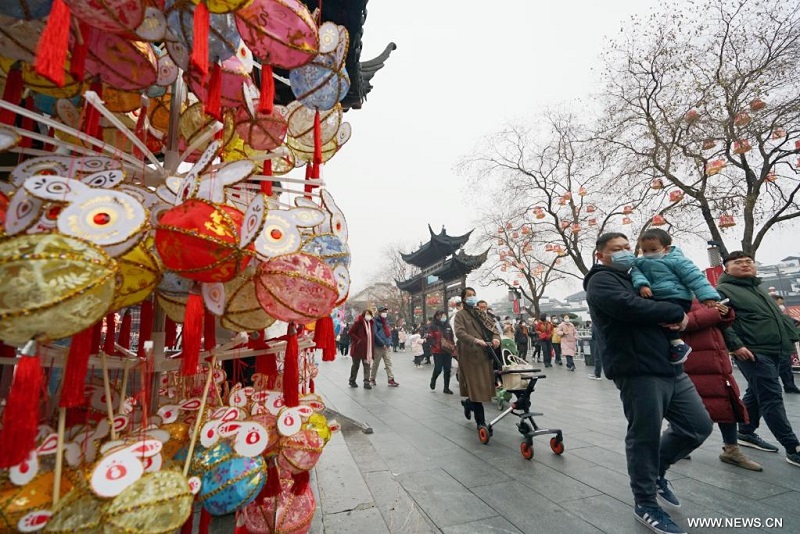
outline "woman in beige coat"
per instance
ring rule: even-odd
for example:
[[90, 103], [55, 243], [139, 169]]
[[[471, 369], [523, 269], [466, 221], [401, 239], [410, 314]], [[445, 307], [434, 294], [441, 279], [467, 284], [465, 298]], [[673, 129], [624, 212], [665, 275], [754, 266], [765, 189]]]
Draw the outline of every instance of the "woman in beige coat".
[[562, 323], [558, 325], [556, 332], [560, 335], [561, 353], [566, 359], [566, 366], [569, 371], [575, 371], [574, 357], [577, 351], [578, 333], [576, 327], [572, 323], [569, 315], [565, 315]]
[[492, 358], [485, 352], [490, 345], [495, 348], [500, 347], [500, 335], [493, 321], [487, 314], [476, 307], [477, 301], [475, 290], [467, 286], [460, 295], [465, 307], [456, 313], [454, 322], [457, 345], [460, 394], [466, 398], [462, 401], [465, 417], [470, 419], [473, 412], [478, 426], [485, 426], [483, 402], [490, 402], [495, 393], [495, 382]]

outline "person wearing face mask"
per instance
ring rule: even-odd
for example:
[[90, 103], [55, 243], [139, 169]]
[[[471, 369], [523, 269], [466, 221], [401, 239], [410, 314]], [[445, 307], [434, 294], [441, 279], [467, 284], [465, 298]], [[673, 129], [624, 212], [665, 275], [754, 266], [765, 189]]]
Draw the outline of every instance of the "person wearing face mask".
[[430, 390], [435, 391], [437, 378], [443, 373], [444, 385], [443, 393], [448, 394], [453, 394], [449, 387], [450, 383], [452, 363], [452, 349], [454, 345], [452, 330], [447, 322], [447, 316], [444, 311], [440, 310], [435, 312], [432, 325], [428, 332], [434, 361], [434, 367], [430, 382]]
[[373, 319], [373, 330], [375, 346], [375, 352], [374, 363], [371, 369], [370, 376], [370, 382], [374, 387], [376, 384], [376, 380], [379, 364], [383, 360], [389, 387], [396, 387], [400, 385], [395, 381], [393, 373], [391, 352], [389, 349], [392, 344], [391, 330], [388, 323], [388, 307], [383, 307], [379, 309], [379, 315]]
[[572, 323], [569, 315], [565, 315], [562, 323], [559, 324], [556, 331], [560, 337], [560, 351], [566, 360], [566, 366], [569, 371], [575, 371], [574, 358], [577, 351], [577, 343], [578, 339], [576, 327]]
[[372, 327], [373, 315], [371, 309], [366, 309], [363, 313], [359, 315], [347, 333], [350, 340], [350, 354], [352, 359], [351, 370], [349, 381], [349, 386], [356, 389], [358, 385], [356, 381], [358, 373], [359, 367], [363, 365], [363, 380], [364, 388], [368, 390], [371, 389], [370, 378], [370, 370], [374, 355], [374, 337], [372, 333]]
[[[597, 332], [597, 349], [603, 356], [603, 370], [618, 388], [628, 426], [625, 441], [628, 473], [635, 503], [634, 512], [636, 519], [655, 532], [677, 534], [684, 532], [662, 508], [679, 509], [680, 503], [665, 475], [670, 466], [685, 457], [702, 444], [712, 431], [712, 422], [691, 380], [680, 365], [673, 365], [668, 361], [671, 347], [664, 328], [684, 330], [689, 320], [681, 306], [673, 303], [642, 298], [634, 287], [629, 273], [635, 260], [626, 236], [621, 233], [611, 232], [600, 235], [596, 243], [596, 263], [583, 281], [592, 322]], [[665, 418], [670, 424], [662, 435], [662, 425]]]
[[[638, 240], [641, 254], [635, 261], [631, 273], [633, 284], [642, 297], [679, 304], [686, 314], [691, 308], [692, 299], [696, 298], [708, 307], [714, 307], [721, 298], [705, 275], [690, 259], [686, 258], [678, 247], [672, 245], [672, 238], [666, 231], [656, 228], [652, 228], [645, 231]], [[682, 339], [679, 332], [667, 331], [671, 346], [670, 361], [675, 365], [684, 363], [692, 349]]]
[[464, 307], [456, 313], [454, 324], [457, 341], [457, 352], [459, 359], [459, 387], [461, 396], [466, 398], [462, 401], [465, 417], [470, 420], [474, 414], [476, 424], [480, 427], [486, 425], [483, 403], [490, 402], [495, 393], [494, 361], [485, 350], [490, 347], [497, 349], [500, 345], [500, 334], [493, 320], [477, 307], [478, 301], [474, 288], [467, 287], [462, 290], [461, 297]]

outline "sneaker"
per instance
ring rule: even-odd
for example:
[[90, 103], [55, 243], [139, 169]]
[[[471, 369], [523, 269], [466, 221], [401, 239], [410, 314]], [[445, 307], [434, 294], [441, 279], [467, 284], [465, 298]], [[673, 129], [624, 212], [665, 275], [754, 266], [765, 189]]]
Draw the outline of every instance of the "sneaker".
[[461, 402], [462, 405], [464, 410], [464, 414], [466, 419], [469, 420], [471, 419], [471, 408], [469, 404], [467, 399], [463, 399]]
[[436, 389], [436, 385], [434, 380], [431, 380], [430, 384], [429, 385], [431, 390], [434, 391]]
[[358, 388], [358, 384], [354, 381], [352, 380], [350, 381], [349, 382], [349, 386], [352, 388]]
[[670, 355], [669, 359], [670, 363], [674, 365], [678, 365], [684, 363], [687, 359], [689, 355], [692, 351], [691, 347], [685, 343], [680, 344], [671, 346]]
[[364, 384], [364, 389], [369, 390], [373, 389], [369, 381], [365, 381]]
[[560, 366], [563, 365], [562, 361], [558, 360], [556, 360], [556, 364]]
[[779, 448], [772, 444], [761, 439], [755, 432], [748, 434], [740, 432], [737, 435], [739, 445], [749, 447], [768, 452], [778, 452]]
[[418, 369], [422, 369], [422, 365], [418, 365], [420, 364], [414, 366], [416, 367], [414, 368]]
[[444, 395], [445, 394], [451, 395], [455, 393], [454, 392], [448, 388], [445, 388], [443, 391]]
[[376, 384], [376, 380], [375, 378], [371, 378], [370, 380], [370, 384], [373, 386], [378, 385]]
[[670, 482], [663, 477], [659, 477], [656, 481], [657, 491], [657, 499], [663, 507], [670, 509], [680, 509], [681, 505], [679, 500], [672, 490], [672, 486]]
[[723, 445], [723, 452], [719, 455], [719, 459], [723, 462], [738, 466], [753, 471], [761, 471], [763, 470], [762, 466], [745, 456], [738, 445]]
[[601, 380], [602, 378], [593, 374], [588, 375], [589, 380], [590, 379], [597, 380]]
[[637, 520], [654, 532], [661, 534], [687, 534], [685, 530], [678, 526], [671, 518], [668, 514], [658, 507], [641, 506], [637, 504], [634, 508], [634, 513]]
[[787, 451], [786, 458], [787, 462], [796, 466], [800, 467], [800, 452], [788, 453]]
[[392, 378], [388, 380], [388, 386], [391, 387], [397, 387], [400, 385], [393, 379], [395, 378]]
[[567, 366], [568, 371], [574, 372], [575, 371], [575, 367], [573, 366]]
[[800, 394], [800, 389], [796, 388], [797, 387], [791, 388], [792, 387], [788, 388], [784, 388], [784, 391], [785, 393]]

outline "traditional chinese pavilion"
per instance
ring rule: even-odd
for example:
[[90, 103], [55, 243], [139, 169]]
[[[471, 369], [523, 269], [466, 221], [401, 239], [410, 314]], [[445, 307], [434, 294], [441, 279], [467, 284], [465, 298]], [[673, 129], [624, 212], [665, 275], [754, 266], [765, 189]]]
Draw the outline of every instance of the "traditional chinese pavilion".
[[462, 250], [468, 241], [472, 231], [460, 236], [449, 236], [443, 226], [440, 233], [436, 234], [428, 224], [430, 240], [415, 251], [408, 254], [401, 254], [402, 259], [407, 263], [420, 269], [419, 273], [404, 281], [395, 281], [400, 290], [410, 293], [410, 313], [416, 324], [421, 324], [438, 309], [446, 310], [449, 299], [460, 294], [466, 283], [466, 278], [468, 274], [482, 265], [487, 259], [488, 250], [478, 255], [468, 255]]

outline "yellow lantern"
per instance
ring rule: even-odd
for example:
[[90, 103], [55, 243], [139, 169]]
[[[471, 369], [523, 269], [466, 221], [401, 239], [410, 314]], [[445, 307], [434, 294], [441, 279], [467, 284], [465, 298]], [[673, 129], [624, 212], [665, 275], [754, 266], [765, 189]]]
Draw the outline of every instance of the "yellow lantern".
[[139, 303], [149, 296], [161, 280], [163, 267], [157, 257], [152, 251], [152, 245], [151, 240], [141, 242], [135, 247], [117, 260], [121, 276], [121, 280], [110, 309], [116, 310]]

